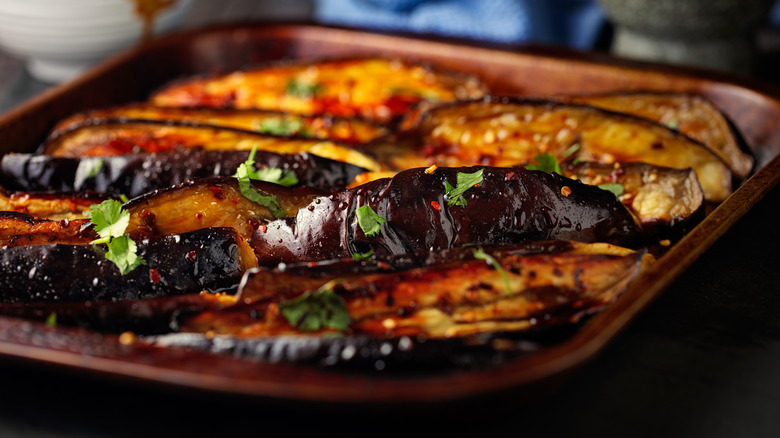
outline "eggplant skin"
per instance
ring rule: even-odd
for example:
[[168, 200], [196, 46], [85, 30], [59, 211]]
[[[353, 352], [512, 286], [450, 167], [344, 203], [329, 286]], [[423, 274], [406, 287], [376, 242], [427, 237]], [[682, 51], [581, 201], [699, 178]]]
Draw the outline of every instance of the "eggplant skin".
[[[343, 258], [372, 251], [380, 257], [424, 250], [437, 250], [472, 244], [513, 244], [528, 240], [543, 240], [558, 239], [586, 242], [605, 242], [623, 246], [638, 245], [647, 238], [641, 226], [611, 192], [554, 174], [517, 168], [465, 167], [461, 168], [439, 168], [430, 173], [421, 168], [403, 171], [388, 179], [379, 179], [351, 189], [316, 198], [305, 208], [301, 208], [295, 217], [275, 220], [254, 232], [250, 242], [263, 266], [285, 263]], [[483, 170], [483, 181], [478, 186], [469, 188], [464, 194], [466, 206], [449, 206], [445, 193], [445, 181], [456, 187], [458, 173], [472, 173]], [[378, 235], [368, 238], [357, 222], [356, 209], [369, 205], [381, 217], [386, 219]]]
[[235, 291], [243, 272], [255, 265], [255, 261], [245, 241], [231, 228], [209, 228], [179, 235], [172, 235], [138, 242], [138, 254], [147, 262], [122, 277], [116, 266], [105, 258], [104, 249], [97, 245], [67, 245], [63, 244], [33, 245], [0, 248], [0, 302], [11, 303], [32, 302], [117, 301], [196, 293], [203, 291]]
[[[195, 148], [190, 150], [178, 149], [168, 152], [97, 157], [70, 158], [31, 154], [11, 154], [4, 156], [0, 162], [0, 185], [8, 189], [28, 192], [49, 191], [78, 192], [87, 191], [116, 196], [136, 197], [151, 191], [179, 184], [191, 179], [219, 176], [232, 176], [236, 170], [248, 157], [249, 151], [207, 151]], [[326, 189], [344, 187], [366, 169], [347, 163], [328, 159], [307, 153], [291, 154], [280, 154], [268, 151], [257, 151], [255, 155], [256, 168], [277, 168], [294, 173], [298, 180], [298, 184]]]

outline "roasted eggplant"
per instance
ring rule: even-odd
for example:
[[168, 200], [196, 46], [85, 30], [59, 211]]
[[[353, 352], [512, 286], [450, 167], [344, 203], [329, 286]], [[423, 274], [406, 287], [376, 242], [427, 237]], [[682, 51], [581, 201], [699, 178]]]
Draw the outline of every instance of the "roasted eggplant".
[[[183, 233], [203, 228], [228, 227], [235, 228], [242, 237], [248, 239], [257, 228], [281, 215], [294, 216], [299, 208], [307, 205], [313, 200], [331, 192], [306, 187], [290, 188], [260, 181], [251, 182], [253, 189], [276, 204], [270, 207], [257, 204], [241, 194], [238, 181], [234, 178], [215, 177], [188, 181], [178, 185], [150, 192], [130, 200], [122, 206], [131, 214], [126, 233], [134, 239], [152, 238], [158, 236]], [[53, 221], [38, 220], [24, 215], [15, 215], [9, 219], [0, 220], [0, 245], [22, 245], [37, 244], [64, 239], [71, 243], [87, 243], [97, 238], [91, 228], [89, 220]]]
[[151, 105], [146, 101], [117, 106], [97, 109], [75, 114], [57, 123], [50, 134], [54, 137], [83, 125], [99, 123], [104, 120], [143, 120], [180, 121], [192, 123], [231, 127], [267, 134], [286, 136], [297, 136], [336, 140], [351, 144], [365, 143], [387, 134], [388, 130], [385, 126], [359, 119], [335, 117], [328, 115], [309, 116], [275, 111], [198, 108], [168, 108]]
[[[562, 239], [589, 242], [605, 242], [628, 246], [636, 245], [647, 238], [641, 226], [611, 192], [554, 174], [517, 168], [468, 167], [460, 168], [439, 168], [435, 170], [418, 168], [400, 172], [392, 178], [377, 180], [355, 188], [318, 197], [294, 216], [269, 222], [254, 233], [251, 242], [261, 265], [342, 258], [372, 252], [380, 257], [422, 250], [437, 250], [471, 244], [507, 244], [530, 240]], [[367, 231], [361, 213], [379, 216], [372, 231]]]
[[105, 250], [99, 245], [68, 245], [64, 244], [30, 245], [0, 248], [0, 268], [4, 274], [0, 277], [0, 302], [10, 303], [31, 302], [54, 302], [135, 300], [145, 298], [194, 293], [204, 290], [215, 292], [235, 290], [243, 273], [257, 263], [246, 241], [231, 228], [208, 228], [178, 235], [169, 235], [138, 242], [138, 253], [146, 263], [123, 276], [115, 265], [105, 259]]
[[228, 334], [240, 337], [260, 337], [341, 331], [328, 324], [333, 314], [317, 314], [315, 300], [329, 300], [333, 307], [320, 303], [335, 314], [340, 312], [338, 302], [343, 300], [343, 317], [348, 317], [348, 328], [341, 330], [353, 335], [367, 334], [382, 338], [403, 336], [433, 338], [452, 338], [492, 332], [524, 331], [563, 316], [557, 323], [570, 324], [612, 302], [652, 259], [643, 253], [609, 245], [572, 243], [551, 245], [553, 252], [528, 253], [522, 246], [516, 254], [513, 246], [476, 247], [447, 250], [445, 256], [432, 257], [438, 261], [417, 268], [399, 269], [388, 263], [385, 272], [341, 277], [338, 273], [315, 274], [305, 265], [286, 266], [282, 269], [255, 269], [248, 272], [240, 287], [237, 305], [217, 312], [207, 311], [181, 321], [181, 332]]
[[433, 101], [446, 101], [479, 97], [487, 93], [487, 87], [479, 78], [459, 72], [448, 71], [417, 63], [397, 59], [365, 58], [304, 62], [272, 65], [264, 68], [248, 69], [219, 76], [190, 78], [167, 84], [151, 95], [149, 99], [154, 105], [172, 107], [199, 107], [277, 110], [301, 114], [327, 114], [345, 117], [357, 117], [380, 122], [392, 122], [420, 102]]
[[585, 105], [564, 103], [550, 100], [490, 97], [485, 99], [439, 105], [422, 113], [416, 119], [407, 121], [406, 129], [394, 140], [378, 142], [369, 149], [388, 167], [398, 169], [435, 164], [442, 166], [476, 165], [509, 166], [531, 162], [541, 153], [553, 154], [560, 162], [566, 159], [608, 163], [641, 161], [661, 166], [695, 170], [707, 202], [721, 202], [732, 192], [732, 175], [727, 165], [704, 145], [668, 127], [631, 115], [616, 113]]
[[4, 189], [5, 185], [0, 182], [0, 212], [13, 211], [28, 214], [34, 217], [56, 220], [82, 218], [91, 205], [98, 204], [109, 197], [104, 194], [93, 192], [63, 192], [48, 190], [40, 192], [16, 191], [8, 191]]
[[725, 115], [709, 101], [703, 97], [695, 94], [675, 92], [650, 92], [634, 91], [603, 94], [576, 95], [560, 97], [558, 99], [575, 103], [581, 103], [618, 112], [632, 114], [652, 120], [676, 130], [706, 145], [726, 163], [736, 178], [740, 180], [745, 180], [753, 169], [754, 158], [745, 152], [744, 139]]
[[[29, 192], [46, 191], [81, 192], [88, 191], [114, 196], [136, 197], [151, 191], [179, 184], [191, 179], [219, 176], [232, 176], [240, 164], [247, 160], [249, 151], [225, 150], [206, 151], [197, 148], [148, 154], [144, 153], [98, 157], [68, 158], [34, 154], [10, 154], [3, 156], [0, 162], [0, 185], [10, 189]], [[344, 187], [366, 170], [358, 166], [305, 153], [293, 154], [282, 154], [266, 151], [257, 151], [254, 157], [256, 169], [277, 168], [295, 175], [297, 184], [326, 189]]]
[[210, 151], [217, 150], [242, 150], [247, 151], [255, 147], [260, 151], [268, 151], [280, 154], [292, 154], [307, 153], [373, 170], [379, 170], [379, 164], [372, 158], [348, 145], [326, 140], [268, 135], [234, 128], [190, 124], [182, 122], [169, 122], [142, 120], [107, 120], [100, 123], [79, 126], [48, 139], [39, 149], [38, 153], [60, 157], [75, 157], [123, 155], [141, 152], [152, 153], [167, 152], [182, 148], [186, 149], [197, 148]]

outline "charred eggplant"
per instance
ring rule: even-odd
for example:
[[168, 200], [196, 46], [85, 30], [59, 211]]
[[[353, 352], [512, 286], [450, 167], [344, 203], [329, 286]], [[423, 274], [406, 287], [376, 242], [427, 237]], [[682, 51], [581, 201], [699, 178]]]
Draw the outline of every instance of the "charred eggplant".
[[200, 107], [279, 110], [302, 114], [328, 114], [346, 117], [358, 117], [381, 122], [391, 122], [418, 103], [428, 101], [445, 101], [480, 97], [488, 91], [481, 79], [463, 73], [446, 71], [428, 66], [395, 59], [369, 58], [330, 60], [273, 65], [269, 67], [239, 71], [216, 77], [198, 77], [177, 81], [166, 85], [150, 96], [150, 102], [158, 106], [181, 107]]

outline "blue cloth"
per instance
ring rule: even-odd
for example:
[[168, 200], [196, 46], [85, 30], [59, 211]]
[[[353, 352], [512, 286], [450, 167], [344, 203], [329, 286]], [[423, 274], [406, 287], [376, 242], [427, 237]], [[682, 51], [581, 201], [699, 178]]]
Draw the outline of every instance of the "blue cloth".
[[532, 42], [562, 45], [585, 49], [593, 46], [605, 21], [600, 9], [592, 0], [316, 0], [313, 17], [321, 23], [372, 29], [434, 34], [505, 43], [519, 43]]

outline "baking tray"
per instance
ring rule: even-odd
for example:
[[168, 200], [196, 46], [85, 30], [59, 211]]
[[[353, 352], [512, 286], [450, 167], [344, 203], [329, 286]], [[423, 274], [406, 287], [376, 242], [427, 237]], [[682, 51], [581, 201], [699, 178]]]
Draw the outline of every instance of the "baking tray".
[[145, 99], [148, 93], [171, 79], [194, 74], [225, 71], [279, 59], [374, 55], [403, 56], [473, 73], [484, 79], [496, 94], [536, 96], [638, 89], [695, 92], [709, 99], [729, 116], [744, 136], [756, 160], [755, 173], [645, 273], [614, 303], [591, 319], [565, 341], [494, 368], [413, 375], [337, 372], [312, 367], [266, 363], [191, 350], [161, 349], [119, 343], [117, 337], [0, 316], [0, 355], [104, 378], [130, 379], [158, 385], [283, 401], [394, 405], [464, 400], [511, 391], [516, 402], [532, 398], [564, 381], [571, 372], [596, 355], [638, 314], [780, 180], [780, 131], [773, 128], [780, 119], [780, 90], [763, 83], [722, 73], [615, 59], [603, 54], [575, 52], [551, 47], [478, 45], [465, 41], [393, 35], [306, 24], [232, 24], [171, 35], [127, 51], [99, 65], [74, 80], [51, 89], [6, 113], [0, 120], [0, 151], [33, 151], [56, 121], [77, 111]]

